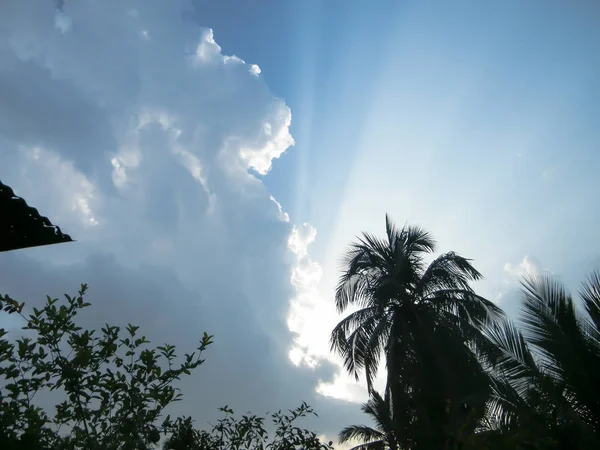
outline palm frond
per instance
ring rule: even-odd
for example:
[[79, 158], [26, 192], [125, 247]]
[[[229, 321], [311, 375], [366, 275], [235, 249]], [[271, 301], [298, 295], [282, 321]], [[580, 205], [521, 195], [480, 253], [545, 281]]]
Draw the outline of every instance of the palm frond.
[[362, 273], [351, 273], [348, 271], [342, 275], [338, 281], [335, 294], [335, 301], [337, 312], [342, 313], [352, 304], [361, 307], [365, 307], [369, 305], [372, 299], [369, 294], [369, 287], [370, 283], [368, 274]]
[[363, 233], [362, 238], [350, 245], [342, 261], [343, 272], [338, 281], [335, 300], [337, 310], [341, 313], [351, 304], [366, 306], [373, 300], [373, 284], [389, 273], [394, 264], [394, 257], [390, 248], [386, 242], [368, 233]]
[[471, 291], [470, 282], [481, 279], [482, 275], [472, 265], [470, 260], [459, 255], [454, 252], [449, 252], [441, 255], [432, 261], [423, 274], [419, 281], [415, 289], [415, 295], [419, 297], [426, 297], [432, 292], [442, 290], [462, 290]]
[[590, 337], [595, 341], [596, 346], [600, 346], [600, 272], [593, 272], [582, 285], [579, 291], [580, 298], [582, 299], [587, 316], [588, 327], [587, 332]]
[[387, 395], [385, 401], [377, 391], [373, 390], [370, 395], [370, 399], [365, 403], [363, 404], [361, 408], [364, 413], [370, 415], [375, 422], [378, 428], [382, 433], [387, 434], [393, 433], [393, 424], [391, 406], [389, 399]]
[[486, 346], [480, 345], [478, 349], [482, 355], [491, 366], [492, 371], [512, 386], [519, 395], [525, 395], [533, 380], [540, 375], [534, 358], [523, 336], [512, 321], [507, 318], [501, 322], [491, 323], [482, 330], [490, 345]]
[[346, 427], [339, 433], [338, 438], [339, 443], [344, 443], [353, 440], [358, 440], [363, 443], [367, 443], [371, 441], [381, 440], [385, 439], [385, 435], [381, 432], [373, 428], [363, 425], [351, 425]]
[[408, 254], [433, 253], [436, 249], [436, 242], [431, 234], [423, 228], [416, 226], [403, 227], [403, 236], [404, 245]]
[[493, 428], [500, 428], [513, 425], [521, 418], [534, 413], [531, 407], [508, 380], [494, 379], [492, 383], [492, 394], [487, 402], [486, 420], [491, 423], [487, 425]]
[[524, 296], [520, 318], [527, 339], [543, 357], [543, 363], [555, 377], [561, 379], [565, 377], [564, 369], [568, 368], [576, 370], [582, 370], [578, 358], [583, 342], [576, 311], [572, 300], [560, 283], [546, 276], [526, 277], [522, 284]]
[[550, 379], [549, 384], [550, 397], [563, 416], [573, 415], [596, 430], [600, 430], [600, 398], [597, 387], [600, 382], [597, 369], [600, 365], [597, 346], [591, 341], [586, 323], [579, 315], [571, 298], [560, 283], [547, 277], [538, 277], [524, 281], [524, 299], [521, 319], [524, 325], [527, 339], [541, 356], [541, 360], [539, 364]]
[[386, 218], [386, 233], [390, 247], [394, 248], [396, 241], [403, 231], [404, 230], [398, 230], [395, 224], [390, 215], [386, 213], [385, 220]]
[[385, 325], [387, 320], [382, 310], [375, 307], [370, 307], [353, 312], [337, 324], [330, 337], [330, 346], [332, 350], [342, 356], [346, 370], [358, 380], [359, 371], [366, 368], [369, 382], [371, 384], [378, 366], [380, 355], [387, 331]]
[[491, 322], [501, 321], [505, 315], [502, 309], [492, 302], [476, 294], [470, 290], [458, 289], [444, 289], [437, 291], [431, 292], [423, 301], [430, 303], [435, 309], [450, 312], [462, 320], [475, 325], [481, 326]]
[[369, 392], [371, 392], [373, 388], [373, 383], [376, 377], [382, 351], [388, 343], [390, 334], [390, 325], [389, 320], [383, 316], [371, 331], [369, 340], [367, 344], [368, 348], [373, 349], [373, 351], [368, 353], [365, 357], [365, 378]]
[[361, 262], [366, 262], [370, 263], [371, 267], [379, 267], [381, 268], [386, 267], [393, 263], [393, 254], [390, 247], [386, 241], [378, 237], [367, 232], [364, 232], [358, 242], [358, 246], [363, 250], [364, 260]]
[[367, 442], [369, 443], [360, 444], [351, 448], [350, 450], [385, 450], [386, 446], [386, 442], [383, 440], [376, 440], [378, 441]]
[[383, 399], [379, 393], [373, 390], [370, 395], [370, 399], [362, 405], [361, 409], [373, 419], [377, 428], [374, 428], [362, 425], [354, 425], [344, 428], [339, 435], [339, 442], [342, 443], [352, 440], [357, 440], [362, 443], [358, 445], [354, 449], [383, 449], [389, 447], [390, 439], [393, 439], [394, 427], [390, 405], [389, 398]]
[[337, 324], [332, 333], [330, 339], [331, 349], [335, 351], [336, 349], [336, 344], [342, 340], [346, 340], [351, 333], [358, 328], [362, 327], [371, 320], [375, 318], [380, 319], [385, 319], [385, 311], [380, 308], [373, 306], [354, 311], [344, 318]]

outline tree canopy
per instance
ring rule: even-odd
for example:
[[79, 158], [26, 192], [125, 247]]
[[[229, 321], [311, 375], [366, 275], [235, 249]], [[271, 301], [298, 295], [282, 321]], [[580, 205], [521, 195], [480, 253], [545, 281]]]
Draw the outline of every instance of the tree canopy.
[[[522, 310], [516, 322], [506, 317], [498, 307], [475, 293], [469, 283], [482, 277], [469, 261], [453, 252], [444, 253], [426, 264], [424, 257], [436, 250], [431, 234], [421, 228], [408, 226], [398, 229], [387, 216], [385, 240], [366, 233], [347, 251], [335, 298], [340, 313], [353, 305], [356, 310], [341, 320], [332, 332], [331, 345], [343, 358], [346, 370], [356, 377], [363, 371], [371, 397], [362, 410], [374, 420], [376, 427], [352, 425], [340, 432], [340, 442], [357, 441], [357, 449], [543, 449], [560, 448], [583, 449], [600, 447], [600, 398], [597, 388], [600, 382], [600, 274], [593, 273], [580, 289], [580, 309], [560, 282], [546, 276], [524, 278], [522, 286]], [[372, 387], [382, 353], [385, 358], [387, 375], [385, 397], [380, 396]]]

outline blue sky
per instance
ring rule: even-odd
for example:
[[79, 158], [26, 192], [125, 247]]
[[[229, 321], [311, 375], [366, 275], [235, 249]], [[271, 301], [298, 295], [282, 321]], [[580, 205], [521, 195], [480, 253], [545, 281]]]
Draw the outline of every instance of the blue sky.
[[[430, 200], [421, 209], [436, 212], [440, 202], [454, 206], [465, 204], [480, 216], [470, 218], [469, 230], [496, 226], [485, 221], [489, 210], [500, 217], [502, 240], [515, 240], [516, 246], [539, 248], [554, 260], [576, 242], [557, 248], [540, 248], [567, 223], [585, 228], [596, 181], [593, 176], [598, 158], [599, 38], [595, 25], [600, 11], [590, 1], [568, 6], [561, 2], [460, 2], [445, 6], [437, 2], [258, 2], [232, 21], [227, 14], [236, 2], [199, 2], [199, 23], [215, 23], [215, 33], [224, 48], [260, 65], [273, 92], [284, 98], [294, 114], [291, 130], [297, 145], [277, 161], [264, 182], [297, 218], [315, 225], [322, 239], [329, 242], [338, 209], [347, 188], [355, 183], [373, 185], [367, 174], [349, 176], [360, 150], [372, 160], [385, 153], [392, 164], [400, 164], [411, 173], [420, 172], [421, 189], [411, 197]], [[402, 211], [390, 192], [377, 219], [387, 210], [396, 210], [399, 221], [425, 220]], [[550, 213], [549, 200], [560, 205], [567, 204], [563, 220]], [[382, 167], [378, 177], [395, 178]], [[519, 226], [519, 220], [530, 224], [531, 232]], [[421, 195], [425, 180], [431, 196]], [[449, 186], [444, 174], [457, 176]], [[399, 179], [397, 190], [405, 187]]]
[[[319, 190], [334, 199], [341, 196], [360, 129], [368, 109], [370, 94], [389, 43], [388, 39], [400, 10], [398, 2], [389, 1], [348, 3], [341, 1], [326, 2], [309, 0], [304, 2], [276, 1], [252, 2], [244, 3], [243, 12], [233, 20], [228, 16], [231, 10], [239, 7], [239, 1], [199, 1], [195, 16], [200, 24], [214, 24], [216, 36], [226, 53], [230, 51], [249, 61], [259, 61], [267, 83], [274, 94], [283, 97], [288, 105], [293, 105], [293, 119], [291, 129], [297, 143], [295, 151], [285, 153], [274, 165], [277, 169], [270, 172], [264, 181], [285, 204], [293, 204], [295, 214], [307, 220], [316, 217], [311, 186], [317, 181], [325, 182], [330, 188]], [[337, 158], [343, 152], [345, 158]], [[331, 170], [334, 162], [337, 170]]]
[[0, 257], [0, 290], [32, 300], [75, 290], [80, 282], [88, 282], [96, 313], [85, 320], [90, 327], [106, 321], [131, 321], [153, 330], [153, 337], [184, 345], [205, 328], [216, 335], [215, 349], [202, 370], [205, 389], [193, 389], [183, 411], [208, 420], [223, 403], [259, 412], [308, 400], [321, 412], [320, 431], [329, 435], [361, 417], [356, 403], [365, 398], [364, 388], [348, 380], [328, 351], [327, 336], [337, 318], [331, 301], [340, 256], [348, 242], [362, 230], [382, 233], [386, 211], [400, 223], [421, 224], [438, 238], [440, 251], [455, 250], [473, 259], [486, 278], [477, 289], [512, 311], [517, 303], [517, 285], [520, 275], [549, 270], [573, 286], [600, 263], [597, 194], [600, 190], [600, 126], [600, 9], [592, 2], [509, 1], [499, 2], [302, 1], [148, 1], [66, 2], [59, 12], [53, 2], [2, 2], [0, 14], [0, 178], [79, 241], [75, 244], [14, 252]]
[[[419, 222], [435, 231], [445, 245], [482, 251], [477, 259], [486, 258], [486, 273], [502, 272], [503, 265], [532, 252], [559, 272], [574, 263], [594, 257], [599, 248], [588, 243], [598, 240], [594, 199], [600, 183], [594, 175], [600, 161], [598, 122], [600, 106], [600, 35], [596, 26], [600, 11], [592, 2], [578, 2], [569, 6], [561, 2], [461, 2], [443, 5], [438, 2], [259, 2], [234, 22], [226, 18], [232, 5], [225, 1], [222, 10], [209, 1], [198, 12], [199, 21], [223, 23], [215, 29], [225, 48], [236, 49], [236, 54], [259, 63], [274, 94], [284, 97], [293, 114], [292, 130], [297, 146], [277, 161], [264, 182], [299, 221], [309, 221], [320, 233], [314, 251], [322, 257], [334, 237], [340, 205], [354, 186], [368, 199], [369, 211], [353, 210], [348, 214], [373, 218], [348, 217], [346, 231], [351, 233], [370, 226], [382, 227], [383, 212], [391, 211], [398, 221]], [[580, 239], [562, 240], [565, 227], [577, 227]], [[376, 184], [386, 184], [385, 194]]]

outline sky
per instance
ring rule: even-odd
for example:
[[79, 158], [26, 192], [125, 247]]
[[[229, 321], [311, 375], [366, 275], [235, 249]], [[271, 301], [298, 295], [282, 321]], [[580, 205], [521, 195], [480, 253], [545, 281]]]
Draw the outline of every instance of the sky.
[[364, 385], [347, 379], [328, 347], [327, 338], [338, 317], [333, 306], [333, 291], [343, 250], [362, 230], [383, 234], [386, 211], [399, 223], [421, 224], [436, 236], [440, 251], [454, 250], [470, 258], [485, 277], [475, 288], [513, 313], [518, 305], [518, 279], [525, 274], [548, 272], [564, 280], [574, 291], [587, 272], [600, 266], [600, 241], [597, 169], [600, 165], [600, 9], [594, 2], [522, 1], [445, 2], [304, 0], [43, 1], [25, 0], [0, 3], [0, 178], [78, 242], [0, 254], [0, 290], [33, 305], [88, 283], [93, 310], [81, 318], [86, 326], [136, 322], [157, 345], [166, 340], [189, 350], [204, 330], [216, 336], [204, 366], [181, 386], [187, 400], [176, 407], [201, 422], [215, 418], [220, 405], [258, 412], [293, 407], [306, 399], [321, 415], [312, 425], [330, 439], [346, 424], [364, 421], [357, 404], [365, 399]]

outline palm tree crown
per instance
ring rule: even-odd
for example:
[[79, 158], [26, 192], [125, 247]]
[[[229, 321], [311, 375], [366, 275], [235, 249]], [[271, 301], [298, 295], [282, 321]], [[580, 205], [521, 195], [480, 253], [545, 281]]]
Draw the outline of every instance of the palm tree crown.
[[356, 309], [344, 318], [333, 330], [330, 341], [332, 349], [341, 355], [346, 369], [357, 378], [364, 371], [369, 392], [373, 392], [373, 383], [382, 353], [385, 357], [387, 372], [386, 394], [390, 397], [394, 417], [395, 435], [401, 440], [400, 447], [414, 446], [417, 441], [426, 442], [430, 437], [432, 427], [440, 431], [434, 440], [422, 445], [426, 448], [444, 441], [446, 434], [461, 428], [460, 424], [472, 416], [475, 404], [479, 417], [484, 413], [489, 382], [471, 348], [484, 338], [478, 327], [492, 319], [502, 316], [501, 310], [492, 303], [474, 293], [469, 283], [482, 277], [469, 260], [453, 252], [444, 253], [426, 264], [426, 260], [435, 250], [435, 242], [429, 233], [419, 227], [405, 226], [399, 230], [386, 215], [386, 239], [381, 239], [367, 233], [351, 245], [344, 260], [344, 270], [339, 280], [335, 297], [338, 312], [342, 313], [351, 307]]
[[435, 251], [436, 243], [428, 232], [418, 227], [406, 226], [401, 229], [396, 228], [390, 217], [386, 216], [386, 239], [381, 239], [366, 233], [355, 243], [351, 245], [343, 261], [344, 269], [336, 290], [335, 301], [338, 312], [342, 313], [352, 305], [359, 309], [346, 316], [333, 330], [330, 341], [332, 349], [343, 357], [346, 369], [357, 378], [364, 369], [369, 390], [376, 374], [382, 350], [391, 350], [392, 344], [424, 326], [433, 330], [436, 325], [443, 324], [450, 328], [465, 327], [486, 321], [492, 316], [501, 315], [500, 310], [492, 303], [475, 294], [468, 283], [481, 278], [481, 274], [472, 266], [469, 260], [453, 252], [442, 254], [426, 266], [425, 258]]

